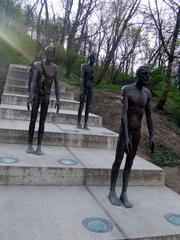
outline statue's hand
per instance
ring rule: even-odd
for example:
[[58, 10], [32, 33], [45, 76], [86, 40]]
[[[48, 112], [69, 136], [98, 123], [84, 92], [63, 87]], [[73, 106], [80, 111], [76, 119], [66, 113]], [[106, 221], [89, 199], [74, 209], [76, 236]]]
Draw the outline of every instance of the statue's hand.
[[149, 141], [149, 147], [151, 151], [151, 153], [155, 153], [154, 152], [155, 143], [153, 138], [150, 138]]
[[56, 112], [58, 115], [60, 108], [60, 101], [58, 99], [55, 104]]
[[30, 96], [27, 100], [27, 108], [29, 112], [30, 110], [30, 105], [32, 105], [32, 98]]
[[127, 152], [127, 153], [131, 154], [130, 153], [132, 149], [132, 144], [128, 136], [127, 138], [126, 136], [125, 145]]

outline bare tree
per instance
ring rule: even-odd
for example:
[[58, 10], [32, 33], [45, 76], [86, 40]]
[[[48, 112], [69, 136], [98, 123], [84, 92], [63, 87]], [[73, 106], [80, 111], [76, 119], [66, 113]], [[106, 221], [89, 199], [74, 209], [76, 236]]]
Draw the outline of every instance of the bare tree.
[[73, 4], [73, 0], [61, 0], [64, 11], [63, 23], [63, 27], [62, 29], [60, 42], [63, 47], [64, 44], [66, 35], [68, 34], [70, 27], [71, 23], [70, 25], [70, 16]]
[[99, 76], [98, 77], [97, 84], [99, 84], [102, 80], [105, 75], [110, 64], [113, 58], [115, 52], [120, 42], [127, 27], [130, 20], [134, 15], [135, 14], [140, 3], [140, 0], [132, 0], [129, 5], [129, 1], [125, 1], [123, 6], [122, 1], [118, 0], [112, 3], [115, 4], [114, 8], [116, 16], [114, 19], [113, 23], [115, 31], [114, 36], [112, 40], [112, 44], [111, 44], [107, 55], [105, 61], [104, 66]]
[[[172, 67], [175, 56], [175, 51], [179, 32], [180, 28], [180, 5], [178, 5], [172, 0], [168, 0], [164, 1], [169, 7], [170, 5], [170, 10], [173, 10], [173, 12], [176, 16], [175, 18], [175, 22], [174, 26], [170, 29], [169, 30], [169, 25], [165, 24], [164, 23], [164, 16], [162, 16], [161, 12], [160, 12], [157, 0], [155, 0], [155, 4], [156, 8], [154, 13], [152, 9], [149, 1], [149, 7], [151, 15], [151, 16], [158, 31], [160, 40], [165, 53], [166, 53], [167, 57], [167, 67], [165, 72], [164, 81], [161, 98], [160, 99], [157, 105], [158, 110], [159, 109], [163, 109], [163, 108], [165, 104], [171, 80], [172, 71]], [[167, 33], [169, 33], [168, 37]]]
[[67, 60], [66, 73], [66, 77], [69, 78], [71, 73], [74, 60], [77, 54], [80, 47], [80, 44], [79, 44], [81, 40], [80, 38], [76, 38], [76, 35], [79, 29], [81, 29], [81, 36], [82, 38], [85, 28], [88, 18], [92, 13], [96, 6], [96, 0], [79, 0], [75, 18], [71, 25], [70, 29], [69, 30], [67, 45]]

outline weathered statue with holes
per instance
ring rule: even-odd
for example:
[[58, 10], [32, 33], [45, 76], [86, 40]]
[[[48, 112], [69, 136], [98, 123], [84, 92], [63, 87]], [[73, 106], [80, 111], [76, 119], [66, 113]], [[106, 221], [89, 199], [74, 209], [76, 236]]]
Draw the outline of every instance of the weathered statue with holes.
[[[128, 199], [127, 194], [127, 189], [131, 170], [133, 163], [137, 150], [140, 138], [141, 123], [144, 111], [146, 115], [147, 120], [147, 124], [150, 136], [149, 142], [152, 153], [154, 150], [154, 130], [152, 118], [151, 113], [151, 92], [145, 87], [149, 84], [150, 78], [150, 70], [147, 66], [142, 66], [136, 71], [137, 78], [136, 82], [123, 87], [122, 92], [122, 115], [120, 131], [117, 145], [116, 152], [115, 160], [112, 167], [111, 174], [111, 183], [109, 196], [108, 196], [111, 203], [118, 206], [122, 204], [127, 208], [133, 207], [132, 206]], [[122, 190], [119, 198], [117, 197], [115, 189], [118, 177], [119, 169], [124, 156], [124, 152], [126, 155], [125, 166], [123, 172], [123, 179]]]
[[[30, 111], [30, 104], [32, 105], [30, 125], [29, 126], [29, 133], [27, 153], [33, 154], [35, 153], [38, 155], [43, 155], [43, 152], [41, 150], [41, 145], [43, 137], [44, 131], [45, 122], [47, 114], [50, 99], [51, 87], [54, 80], [55, 85], [55, 89], [56, 101], [55, 105], [58, 114], [60, 107], [60, 95], [59, 84], [57, 78], [57, 65], [53, 63], [53, 59], [55, 51], [55, 47], [46, 47], [45, 51], [46, 59], [42, 61], [36, 62], [34, 63], [33, 68], [31, 80], [29, 86], [29, 97], [27, 103], [27, 107]], [[40, 115], [38, 135], [38, 139], [37, 148], [35, 152], [33, 149], [33, 139], [35, 126], [39, 107], [40, 105]]]
[[89, 59], [89, 63], [85, 64], [83, 64], [81, 69], [80, 84], [80, 103], [78, 111], [78, 115], [77, 128], [81, 129], [82, 128], [81, 121], [82, 112], [84, 105], [84, 104], [86, 100], [85, 117], [84, 129], [89, 130], [88, 125], [88, 119], [91, 101], [92, 101], [93, 91], [93, 75], [94, 71], [93, 70], [93, 66], [95, 62], [95, 54], [93, 53], [91, 53], [88, 59]]

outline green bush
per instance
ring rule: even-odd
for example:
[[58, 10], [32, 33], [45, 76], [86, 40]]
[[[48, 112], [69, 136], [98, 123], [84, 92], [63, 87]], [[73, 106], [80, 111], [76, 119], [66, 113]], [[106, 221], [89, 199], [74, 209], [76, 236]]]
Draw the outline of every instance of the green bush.
[[157, 68], [153, 70], [152, 69], [151, 75], [151, 79], [149, 88], [150, 88], [152, 92], [156, 89], [160, 88], [162, 86], [164, 74], [163, 67], [158, 67], [160, 68]]
[[156, 140], [155, 145], [155, 152], [152, 154], [149, 149], [148, 146], [148, 139], [146, 139], [144, 143], [144, 145], [147, 150], [147, 154], [149, 154], [150, 155], [152, 159], [154, 164], [158, 165], [160, 167], [173, 167], [179, 164], [178, 160], [178, 156], [176, 154], [173, 150], [173, 149], [163, 142], [159, 140]]

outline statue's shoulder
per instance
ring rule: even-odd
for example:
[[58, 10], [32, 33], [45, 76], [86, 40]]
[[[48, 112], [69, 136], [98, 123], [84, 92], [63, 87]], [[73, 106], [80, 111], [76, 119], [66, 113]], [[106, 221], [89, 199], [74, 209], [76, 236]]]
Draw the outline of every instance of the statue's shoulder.
[[54, 63], [52, 63], [52, 65], [56, 70], [58, 67], [58, 65]]
[[144, 87], [144, 91], [150, 98], [151, 96], [151, 92], [148, 88]]
[[87, 68], [88, 67], [88, 63], [84, 63], [83, 65], [82, 63], [82, 68]]
[[122, 93], [127, 93], [132, 90], [134, 89], [134, 84], [127, 84], [129, 85], [124, 85], [122, 88]]
[[33, 64], [34, 68], [39, 69], [41, 68], [41, 61], [38, 61], [34, 62], [34, 66]]

